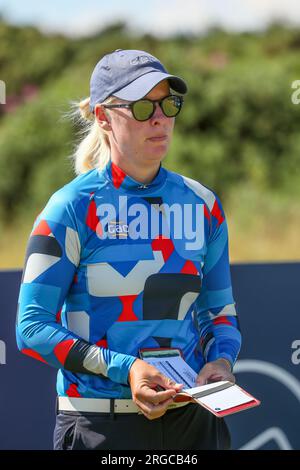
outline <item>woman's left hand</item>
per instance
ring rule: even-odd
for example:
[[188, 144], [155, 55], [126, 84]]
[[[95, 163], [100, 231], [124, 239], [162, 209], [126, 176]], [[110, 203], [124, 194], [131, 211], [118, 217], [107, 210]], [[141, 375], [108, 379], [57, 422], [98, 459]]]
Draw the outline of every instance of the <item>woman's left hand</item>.
[[216, 360], [208, 363], [204, 365], [197, 377], [196, 382], [197, 385], [204, 385], [208, 383], [225, 380], [235, 383], [235, 378], [231, 371], [231, 367], [229, 363], [226, 359], [220, 358]]

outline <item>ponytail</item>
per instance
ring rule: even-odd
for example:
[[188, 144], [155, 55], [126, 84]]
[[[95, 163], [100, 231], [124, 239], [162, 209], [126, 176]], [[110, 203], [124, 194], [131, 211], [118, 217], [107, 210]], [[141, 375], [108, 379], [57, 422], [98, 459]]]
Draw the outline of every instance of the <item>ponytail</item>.
[[[72, 103], [72, 107], [74, 111], [70, 113], [74, 120], [80, 124], [82, 128], [79, 133], [84, 136], [83, 138], [75, 148], [75, 150], [72, 156], [75, 173], [78, 175], [86, 172], [94, 168], [102, 169], [108, 162], [110, 158], [110, 146], [107, 132], [100, 127], [94, 115], [90, 110], [90, 98], [87, 98], [79, 102]], [[113, 101], [113, 96], [104, 101], [107, 103]]]

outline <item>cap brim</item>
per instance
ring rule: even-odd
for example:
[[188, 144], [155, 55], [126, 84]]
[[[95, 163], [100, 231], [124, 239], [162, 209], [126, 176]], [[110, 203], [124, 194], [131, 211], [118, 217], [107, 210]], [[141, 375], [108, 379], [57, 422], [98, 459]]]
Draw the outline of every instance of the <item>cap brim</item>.
[[141, 76], [122, 89], [117, 91], [112, 94], [121, 99], [130, 101], [134, 101], [138, 100], [142, 98], [146, 95], [158, 84], [163, 80], [168, 79], [171, 89], [181, 94], [185, 94], [187, 91], [187, 86], [185, 82], [180, 78], [176, 76], [160, 72], [153, 71], [145, 74]]

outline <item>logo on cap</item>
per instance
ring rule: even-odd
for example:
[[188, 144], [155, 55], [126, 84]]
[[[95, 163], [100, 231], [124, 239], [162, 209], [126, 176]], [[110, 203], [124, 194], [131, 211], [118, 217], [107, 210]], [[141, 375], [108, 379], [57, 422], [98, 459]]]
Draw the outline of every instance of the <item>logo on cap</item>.
[[140, 55], [142, 56], [138, 56], [130, 61], [131, 64], [134, 65], [149, 63], [157, 62], [157, 60], [153, 57], [145, 55]]

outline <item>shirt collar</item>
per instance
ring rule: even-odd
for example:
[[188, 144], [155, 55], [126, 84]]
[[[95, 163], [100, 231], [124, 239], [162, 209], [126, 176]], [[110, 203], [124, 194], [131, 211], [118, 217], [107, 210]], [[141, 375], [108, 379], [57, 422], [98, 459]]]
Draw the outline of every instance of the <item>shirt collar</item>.
[[124, 172], [123, 170], [110, 160], [107, 164], [104, 170], [104, 175], [113, 185], [117, 189], [129, 190], [136, 192], [143, 192], [152, 191], [161, 187], [164, 183], [167, 175], [167, 171], [160, 165], [158, 172], [154, 178], [150, 183], [144, 184], [135, 180]]

